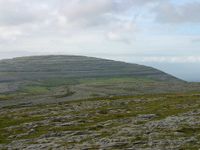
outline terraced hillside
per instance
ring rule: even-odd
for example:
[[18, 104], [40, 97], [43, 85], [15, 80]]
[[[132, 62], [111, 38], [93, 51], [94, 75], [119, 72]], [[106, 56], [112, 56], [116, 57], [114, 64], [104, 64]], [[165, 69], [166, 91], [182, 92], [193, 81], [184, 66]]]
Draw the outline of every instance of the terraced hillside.
[[0, 149], [11, 149], [36, 150], [45, 149], [60, 150], [67, 149], [72, 150], [87, 149], [91, 149], [119, 150], [123, 149], [132, 150], [155, 150], [159, 149], [182, 150], [198, 150], [200, 147], [200, 93], [180, 93], [178, 94], [162, 94], [131, 96], [126, 96], [107, 98], [97, 98], [66, 102], [54, 104], [32, 106], [26, 107], [22, 106], [12, 107], [6, 107], [0, 110]]
[[119, 77], [123, 76], [134, 77], [148, 77], [152, 79], [159, 80], [179, 80], [160, 71], [153, 68], [135, 64], [131, 64], [122, 62], [115, 61], [90, 57], [78, 56], [36, 56], [34, 57], [24, 57], [7, 60], [0, 61], [0, 71], [1, 75], [0, 82], [8, 82], [26, 80], [33, 80], [62, 77], [67, 78], [81, 78], [88, 77], [86, 78], [97, 77]]
[[78, 56], [35, 56], [31, 57], [23, 57], [5, 60], [0, 60], [0, 107], [15, 105], [31, 105], [43, 103], [44, 104], [59, 102], [70, 100], [76, 100], [85, 98], [114, 96], [119, 95], [134, 95], [152, 93], [160, 93], [196, 91], [200, 91], [200, 85], [196, 83], [189, 83], [185, 82], [163, 72], [153, 68], [140, 65], [109, 60], [90, 57]]

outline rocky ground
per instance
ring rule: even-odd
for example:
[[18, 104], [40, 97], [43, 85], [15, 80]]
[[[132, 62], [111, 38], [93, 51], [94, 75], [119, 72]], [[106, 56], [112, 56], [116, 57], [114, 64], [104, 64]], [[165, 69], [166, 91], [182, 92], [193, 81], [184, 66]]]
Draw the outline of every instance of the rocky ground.
[[200, 94], [190, 93], [188, 94], [163, 94], [151, 95], [131, 96], [87, 99], [85, 100], [65, 102], [55, 104], [31, 106], [23, 106], [5, 107], [0, 110], [0, 149], [38, 150], [41, 149], [69, 150], [108, 149], [145, 150], [167, 150], [171, 149], [190, 150], [198, 150], [200, 147]]

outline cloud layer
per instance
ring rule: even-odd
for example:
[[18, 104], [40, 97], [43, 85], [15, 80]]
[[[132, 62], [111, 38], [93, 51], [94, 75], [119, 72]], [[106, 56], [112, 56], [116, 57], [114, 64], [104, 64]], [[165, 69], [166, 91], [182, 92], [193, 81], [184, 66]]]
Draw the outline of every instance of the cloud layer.
[[[105, 36], [112, 40], [120, 39], [119, 37], [125, 35], [121, 32], [128, 33], [135, 30], [135, 20], [133, 20], [135, 13], [133, 10], [137, 10], [139, 6], [140, 7], [144, 7], [149, 4], [152, 4], [156, 2], [155, 0], [128, 0], [126, 1], [120, 0], [67, 0], [69, 1], [64, 0], [33, 0], [0, 0], [0, 35], [1, 39], [15, 39], [14, 37], [25, 35], [33, 35], [37, 34], [39, 36], [49, 36], [51, 31], [52, 36], [59, 34], [67, 36], [77, 34], [84, 30], [97, 32], [104, 32]], [[121, 39], [124, 41], [124, 38]]]
[[[174, 0], [91, 0], [6, 0], [0, 0], [0, 53], [11, 52], [40, 53], [44, 54], [55, 53], [92, 55], [98, 56], [98, 53], [107, 53], [111, 54], [122, 53], [139, 53], [140, 55], [150, 53], [153, 51], [163, 56], [166, 52], [180, 55], [187, 52], [188, 55], [193, 55], [193, 52], [197, 52], [197, 55], [200, 55], [199, 49], [200, 29], [199, 25], [200, 23], [200, 2], [196, 0], [184, 0], [182, 1]], [[159, 60], [151, 58], [152, 61]]]
[[176, 6], [177, 5], [174, 5], [168, 1], [164, 1], [159, 7], [155, 8], [156, 17], [156, 21], [158, 21], [162, 23], [200, 23], [200, 12], [199, 14], [200, 6], [200, 2], [194, 1], [195, 2], [190, 2]]
[[138, 61], [143, 62], [150, 62], [165, 63], [200, 63], [200, 56], [155, 56], [151, 57], [152, 56], [148, 57], [140, 57], [136, 59], [141, 59]]

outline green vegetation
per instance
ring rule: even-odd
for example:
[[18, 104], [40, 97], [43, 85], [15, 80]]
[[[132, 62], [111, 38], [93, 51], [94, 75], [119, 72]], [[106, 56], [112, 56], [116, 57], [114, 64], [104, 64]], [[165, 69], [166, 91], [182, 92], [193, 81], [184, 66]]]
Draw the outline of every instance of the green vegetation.
[[102, 77], [104, 78], [100, 77], [102, 78], [90, 78], [80, 79], [79, 82], [81, 83], [85, 83], [90, 84], [88, 83], [102, 84], [106, 83], [108, 84], [113, 83], [111, 84], [124, 83], [131, 83], [129, 82], [134, 83], [149, 82], [154, 82], [156, 81], [150, 78], [142, 77], [144, 78], [138, 77], [113, 77], [115, 78], [111, 77], [113, 78], [109, 77]]
[[40, 56], [36, 57], [24, 57], [0, 61], [0, 119], [0, 149], [7, 149], [11, 147], [14, 149], [24, 149], [30, 145], [37, 149], [38, 143], [42, 146], [49, 143], [48, 149], [99, 149], [103, 148], [112, 149], [120, 149], [129, 148], [142, 149], [144, 148], [157, 149], [194, 149], [199, 148], [200, 142], [200, 127], [199, 123], [200, 111], [200, 84], [196, 83], [187, 83], [167, 74], [153, 68], [135, 64], [131, 64], [109, 60], [78, 56]]
[[[7, 92], [11, 92], [26, 88], [32, 92], [39, 92], [38, 88], [56, 87], [64, 85], [90, 84], [108, 84], [117, 83], [142, 82], [167, 81], [167, 82], [171, 81], [175, 82], [182, 83], [182, 81], [160, 71], [153, 68], [135, 64], [130, 64], [116, 61], [80, 56], [37, 56], [33, 57], [26, 57], [18, 58], [7, 60], [0, 60], [0, 75], [1, 79], [0, 82], [3, 83], [0, 87], [0, 93], [2, 88]], [[2, 86], [6, 87], [6, 91]], [[37, 86], [35, 87], [28, 87], [30, 86]], [[41, 89], [42, 91], [47, 89]], [[9, 85], [12, 84], [12, 86]]]
[[11, 116], [11, 115], [10, 113], [8, 117], [8, 115], [1, 116], [0, 119], [0, 143], [8, 143], [10, 141], [8, 137], [11, 135], [15, 135], [25, 132], [24, 129], [20, 129], [16, 128], [12, 130], [8, 130], [5, 128], [11, 127], [9, 126], [13, 126], [20, 125], [20, 124], [32, 122], [41, 120], [44, 118], [41, 116], [35, 116], [31, 117], [27, 116], [23, 116], [22, 114], [18, 114], [17, 116]]
[[[73, 132], [77, 136], [86, 134], [88, 136], [76, 142], [60, 142], [65, 146], [80, 144], [83, 144], [93, 139], [93, 134], [98, 134], [94, 139], [99, 140], [104, 138], [109, 139], [116, 134], [119, 136], [126, 137], [129, 142], [121, 145], [122, 148], [130, 146], [133, 143], [138, 143], [138, 145], [148, 142], [148, 138], [142, 133], [132, 137], [130, 137], [125, 133], [120, 133], [119, 131], [126, 128], [134, 131], [141, 130], [145, 124], [162, 121], [171, 116], [179, 116], [182, 114], [186, 114], [191, 111], [196, 113], [200, 108], [200, 96], [196, 93], [181, 93], [176, 94], [166, 94], [130, 96], [122, 96], [103, 98], [95, 98], [76, 101], [65, 102], [57, 104], [32, 106], [32, 107], [3, 108], [0, 113], [1, 117], [0, 118], [1, 125], [0, 126], [0, 144], [8, 144], [14, 140], [30, 139], [37, 143], [37, 139], [41, 138], [48, 135], [59, 135], [64, 132]], [[183, 121], [177, 124], [177, 130], [165, 127], [166, 128], [160, 126], [153, 128], [151, 132], [153, 132], [153, 130], [163, 138], [160, 139], [169, 139], [174, 140], [177, 138], [189, 138], [194, 137], [200, 139], [200, 126], [194, 123], [194, 127], [188, 124], [187, 120]], [[181, 146], [192, 147], [190, 144], [184, 144]], [[174, 132], [181, 133], [175, 136]], [[153, 117], [147, 115], [150, 114], [154, 114]], [[31, 129], [27, 123], [31, 123]], [[135, 119], [135, 123], [130, 120]], [[141, 147], [147, 146], [146, 144]]]
[[23, 90], [22, 88], [22, 92], [24, 92], [24, 93], [33, 95], [42, 94], [49, 92], [49, 89], [47, 87], [37, 86], [26, 86], [26, 88], [25, 86]]
[[10, 95], [0, 95], [0, 101], [3, 100], [8, 100], [12, 98], [14, 98]]
[[166, 93], [187, 92], [196, 92], [200, 91], [200, 84], [196, 83], [189, 83], [185, 82], [165, 73], [150, 67], [134, 64], [102, 59], [79, 56], [36, 56], [34, 57], [24, 57], [0, 61], [0, 75], [1, 79], [0, 90], [0, 100], [1, 102], [0, 107], [3, 107], [13, 105], [19, 105], [23, 103], [29, 103], [33, 104], [44, 103], [51, 103], [66, 100], [75, 100], [93, 98], [109, 97], [134, 95]]
[[75, 78], [51, 78], [42, 80], [38, 83], [36, 84], [39, 84], [41, 86], [52, 88], [50, 87], [56, 87], [64, 85], [74, 85], [79, 83], [79, 80]]

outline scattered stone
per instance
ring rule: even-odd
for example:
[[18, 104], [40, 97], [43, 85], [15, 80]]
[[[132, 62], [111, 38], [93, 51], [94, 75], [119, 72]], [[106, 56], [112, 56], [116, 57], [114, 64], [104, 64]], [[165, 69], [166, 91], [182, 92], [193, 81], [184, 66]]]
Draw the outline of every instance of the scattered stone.
[[145, 114], [143, 115], [138, 115], [138, 118], [147, 119], [152, 119], [158, 116], [155, 114]]

